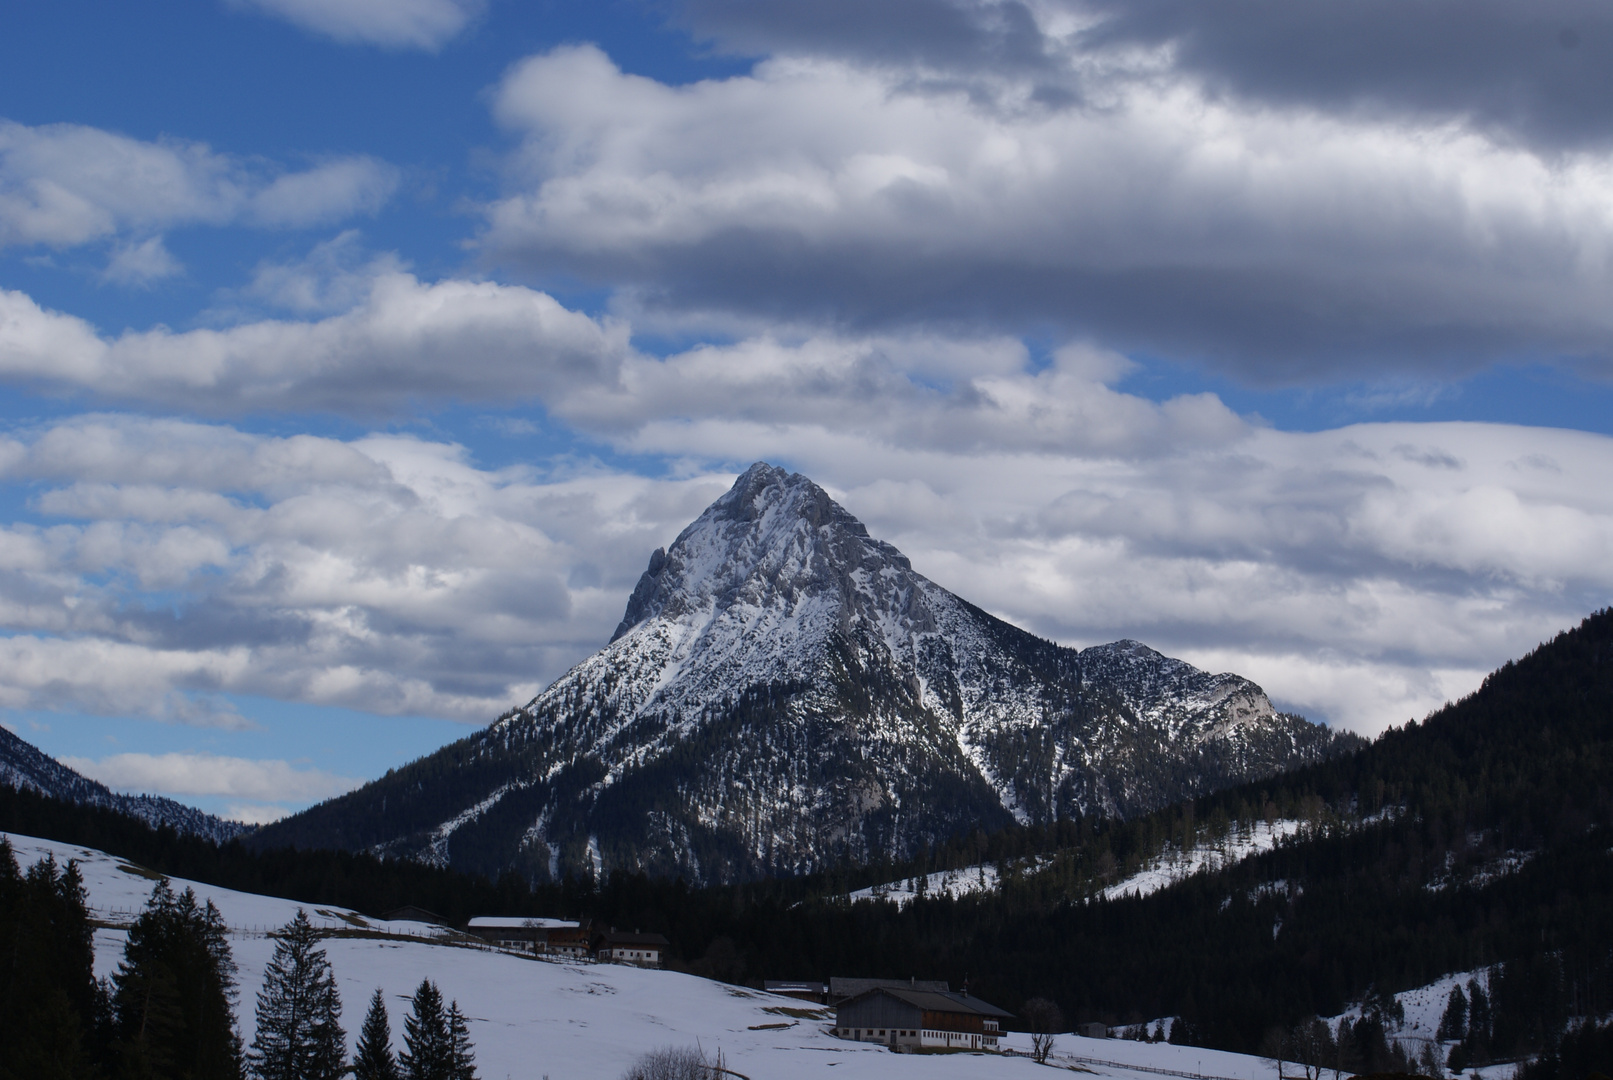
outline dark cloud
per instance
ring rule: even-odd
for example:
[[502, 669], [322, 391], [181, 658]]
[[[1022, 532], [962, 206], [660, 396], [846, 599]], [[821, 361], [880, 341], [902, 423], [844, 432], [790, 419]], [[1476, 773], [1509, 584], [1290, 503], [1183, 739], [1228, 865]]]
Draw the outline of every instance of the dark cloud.
[[691, 29], [731, 50], [753, 54], [808, 53], [967, 71], [1051, 69], [1055, 51], [1028, 7], [1018, 2], [963, 4], [940, 0], [891, 0], [880, 4], [861, 0], [821, 0], [814, 2], [755, 0], [687, 0], [679, 14]]
[[1068, 265], [980, 258], [973, 251], [942, 259], [892, 243], [806, 244], [797, 236], [735, 230], [699, 243], [636, 251], [631, 266], [570, 251], [544, 251], [530, 265], [551, 267], [558, 262], [577, 274], [630, 284], [643, 307], [671, 316], [691, 310], [734, 311], [787, 322], [806, 320], [857, 334], [917, 326], [969, 335], [1017, 326], [1068, 338], [1099, 340], [1124, 352], [1167, 357], [1224, 371], [1253, 385], [1286, 386], [1339, 378], [1364, 379], [1414, 372], [1426, 377], [1463, 377], [1497, 362], [1568, 360], [1591, 379], [1613, 374], [1613, 328], [1566, 279], [1557, 298], [1520, 276], [1473, 282], [1425, 266], [1397, 270], [1383, 261], [1331, 265], [1323, 252], [1309, 259], [1251, 258], [1244, 261], [1183, 258], [1163, 264], [1127, 265], [1123, 257]]
[[1173, 45], [1178, 69], [1195, 72], [1226, 92], [1278, 103], [1303, 103], [1325, 110], [1364, 110], [1460, 118], [1528, 144], [1563, 148], [1606, 143], [1613, 134], [1613, 7], [1595, 0], [1542, 0], [1528, 3], [1494, 0], [1335, 0], [1325, 3], [1294, 3], [1283, 0], [1097, 0], [1104, 21], [1082, 36], [1086, 48], [1107, 48], [1118, 44]]
[[1080, 100], [1068, 66], [1073, 57], [1099, 55], [1132, 46], [1170, 46], [1176, 70], [1202, 78], [1217, 92], [1278, 104], [1301, 104], [1321, 110], [1461, 121], [1530, 146], [1557, 149], [1606, 144], [1613, 134], [1613, 7], [1595, 0], [1339, 0], [1300, 4], [1282, 0], [1096, 0], [1067, 7], [1087, 27], [1068, 37], [1051, 35], [1024, 4], [935, 0], [797, 2], [793, 0], [686, 0], [680, 16], [695, 31], [736, 52], [830, 56], [878, 64], [921, 65], [935, 72], [1034, 78], [1046, 88], [1035, 99], [1051, 106]]

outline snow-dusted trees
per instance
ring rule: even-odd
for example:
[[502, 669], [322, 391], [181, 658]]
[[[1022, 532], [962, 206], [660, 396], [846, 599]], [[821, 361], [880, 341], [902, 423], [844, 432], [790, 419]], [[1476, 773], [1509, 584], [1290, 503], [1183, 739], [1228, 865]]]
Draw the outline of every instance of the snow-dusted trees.
[[441, 993], [429, 979], [423, 979], [413, 996], [411, 1014], [404, 1019], [404, 1051], [398, 1058], [403, 1080], [476, 1080], [467, 1020], [454, 1001], [445, 1013]]
[[145, 910], [130, 928], [123, 960], [113, 978], [113, 1035], [119, 1075], [127, 1077], [184, 1077], [190, 1080], [239, 1080], [242, 1074], [240, 1040], [234, 1026], [235, 966], [228, 946], [226, 925], [212, 901], [199, 907], [190, 888], [176, 898], [165, 878], [157, 884]]
[[401, 1080], [398, 1064], [391, 1048], [390, 1025], [381, 989], [376, 988], [362, 1026], [355, 1052], [352, 1072], [355, 1080]]
[[252, 1074], [262, 1080], [339, 1080], [346, 1072], [346, 1035], [339, 1022], [341, 1007], [333, 972], [323, 949], [318, 947], [314, 928], [302, 909], [278, 934], [274, 953], [265, 972], [264, 984], [257, 997], [257, 1031], [247, 1058]]

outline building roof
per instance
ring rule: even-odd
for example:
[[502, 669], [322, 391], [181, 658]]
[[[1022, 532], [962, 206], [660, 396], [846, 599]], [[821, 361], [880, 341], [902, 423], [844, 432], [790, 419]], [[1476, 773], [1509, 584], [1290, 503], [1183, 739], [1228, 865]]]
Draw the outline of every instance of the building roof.
[[603, 935], [604, 943], [610, 947], [625, 946], [665, 947], [670, 944], [667, 938], [657, 933], [630, 933], [613, 930]]
[[[906, 1003], [926, 1011], [974, 1014], [989, 1017], [1012, 1018], [1013, 1014], [1007, 1012], [965, 993], [959, 992], [940, 992], [900, 987], [881, 986], [869, 989], [850, 1000], [858, 1000], [876, 994], [886, 994]], [[843, 1007], [851, 1002], [841, 1002]]]
[[833, 977], [830, 981], [831, 995], [837, 998], [847, 998], [856, 996], [874, 988], [902, 988], [945, 993], [951, 991], [948, 983], [942, 981], [882, 979], [872, 978], [847, 978]]
[[773, 993], [807, 992], [820, 995], [826, 991], [826, 986], [822, 982], [813, 980], [764, 980], [764, 990]]
[[412, 921], [429, 923], [447, 926], [447, 921], [429, 910], [413, 905], [406, 905], [386, 912], [381, 915], [382, 921]]
[[485, 916], [471, 918], [467, 924], [467, 929], [569, 929], [579, 927], [579, 922], [544, 918], [531, 918]]

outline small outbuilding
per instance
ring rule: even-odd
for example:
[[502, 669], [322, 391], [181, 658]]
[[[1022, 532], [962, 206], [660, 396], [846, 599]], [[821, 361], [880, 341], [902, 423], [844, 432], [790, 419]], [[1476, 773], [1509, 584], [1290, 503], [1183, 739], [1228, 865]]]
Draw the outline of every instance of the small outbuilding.
[[882, 1043], [897, 1051], [998, 1050], [1002, 1021], [1013, 1015], [964, 992], [922, 990], [900, 985], [875, 987], [839, 1003], [833, 1033], [840, 1038]]
[[1087, 1022], [1077, 1025], [1076, 1033], [1083, 1037], [1097, 1039], [1109, 1039], [1109, 1029], [1107, 1025], [1101, 1022]]

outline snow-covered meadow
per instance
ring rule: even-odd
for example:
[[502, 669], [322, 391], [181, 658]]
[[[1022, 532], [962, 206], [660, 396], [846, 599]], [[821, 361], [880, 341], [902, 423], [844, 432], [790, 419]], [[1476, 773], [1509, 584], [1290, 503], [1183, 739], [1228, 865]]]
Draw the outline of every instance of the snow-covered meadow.
[[[381, 922], [341, 908], [321, 908], [171, 878], [175, 891], [188, 887], [217, 905], [229, 927], [240, 983], [239, 1026], [247, 1042], [254, 1034], [254, 1002], [275, 943], [264, 932], [288, 922], [302, 906], [316, 925], [335, 934], [322, 942], [338, 979], [351, 1046], [372, 989], [384, 989], [396, 1039], [414, 986], [428, 976], [468, 1014], [479, 1076], [487, 1080], [616, 1080], [641, 1053], [668, 1046], [697, 1046], [710, 1055], [720, 1050], [727, 1067], [754, 1080], [959, 1080], [1032, 1078], [1042, 1069], [1026, 1057], [993, 1054], [895, 1055], [876, 1045], [840, 1040], [828, 1034], [832, 1016], [793, 1000], [678, 973], [606, 964], [543, 961], [471, 943], [452, 931], [426, 924]], [[1171, 1075], [1267, 1080], [1273, 1068], [1262, 1059], [1213, 1051], [1063, 1035], [1057, 1040], [1058, 1063], [1125, 1080], [1144, 1080], [1166, 1069]], [[155, 881], [149, 871], [99, 851], [15, 834], [6, 834], [24, 868], [47, 855], [79, 862], [94, 915], [102, 922], [127, 924], [143, 906]], [[96, 974], [103, 977], [116, 970], [126, 938], [123, 929], [96, 930]], [[1004, 1044], [1029, 1051], [1028, 1037], [1010, 1033]], [[1113, 1066], [1074, 1060], [1115, 1061]]]

